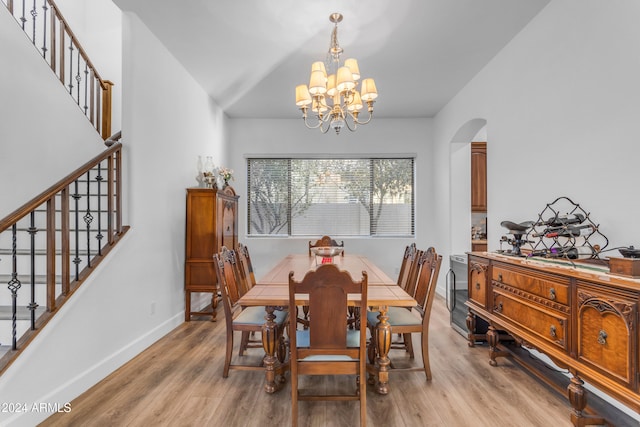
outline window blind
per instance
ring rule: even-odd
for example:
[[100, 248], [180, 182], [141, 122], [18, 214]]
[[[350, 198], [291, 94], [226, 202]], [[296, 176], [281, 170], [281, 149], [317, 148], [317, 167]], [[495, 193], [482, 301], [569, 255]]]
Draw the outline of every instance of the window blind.
[[305, 236], [329, 235], [334, 236], [414, 236], [414, 158], [248, 158], [248, 233], [255, 236], [268, 235]]

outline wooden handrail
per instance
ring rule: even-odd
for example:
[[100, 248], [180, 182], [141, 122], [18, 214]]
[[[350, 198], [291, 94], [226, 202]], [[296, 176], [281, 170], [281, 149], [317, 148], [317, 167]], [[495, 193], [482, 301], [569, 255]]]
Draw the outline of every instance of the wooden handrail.
[[118, 143], [112, 145], [106, 150], [99, 155], [90, 160], [72, 172], [14, 211], [0, 221], [0, 232], [4, 231], [35, 209], [44, 203], [57, 193], [65, 189], [77, 179], [103, 160], [114, 153], [121, 150], [122, 144]]

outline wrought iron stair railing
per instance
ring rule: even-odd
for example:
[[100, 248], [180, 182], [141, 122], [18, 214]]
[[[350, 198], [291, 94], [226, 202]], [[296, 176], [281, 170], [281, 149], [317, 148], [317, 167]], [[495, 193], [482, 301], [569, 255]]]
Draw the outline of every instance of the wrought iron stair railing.
[[128, 230], [122, 223], [122, 145], [119, 134], [109, 140], [110, 146], [103, 152], [0, 221], [0, 281], [6, 285], [5, 291], [0, 290], [0, 345], [5, 352], [0, 358], [0, 374], [4, 372], [25, 347], [87, 278], [93, 270], [107, 255]]
[[102, 79], [57, 6], [53, 0], [1, 0], [37, 49], [85, 115], [105, 141], [111, 135], [112, 82]]

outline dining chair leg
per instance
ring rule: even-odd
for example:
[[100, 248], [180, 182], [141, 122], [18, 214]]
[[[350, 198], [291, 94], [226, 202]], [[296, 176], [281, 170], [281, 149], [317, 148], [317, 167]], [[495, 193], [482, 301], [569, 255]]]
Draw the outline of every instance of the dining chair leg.
[[412, 339], [412, 334], [410, 333], [404, 333], [403, 336], [403, 340], [405, 347], [406, 351], [410, 354], [410, 359], [414, 359], [414, 353]]
[[425, 372], [427, 381], [430, 381], [432, 379], [432, 375], [430, 367], [429, 353], [428, 338], [428, 329], [421, 334], [421, 340], [422, 354], [424, 370]]
[[[370, 366], [375, 367], [376, 357], [377, 353], [376, 348], [374, 328], [371, 327], [369, 328], [371, 337], [369, 343], [367, 350], [367, 355]], [[377, 382], [374, 374], [370, 372], [367, 379], [367, 384], [373, 385]]]
[[298, 427], [298, 381], [297, 376], [292, 373], [291, 378], [291, 388], [292, 392], [291, 407], [292, 408], [291, 417], [292, 417], [291, 422], [292, 427]]
[[239, 351], [239, 356], [243, 356], [244, 355], [244, 351], [247, 349], [250, 338], [250, 333], [247, 331], [242, 331], [240, 346]]
[[366, 425], [366, 384], [364, 381], [360, 382], [359, 381], [360, 405], [360, 425], [361, 427], [365, 427]]
[[[304, 318], [305, 321], [308, 322], [309, 310], [309, 306], [305, 306], [307, 305], [303, 306], [303, 310]], [[304, 329], [308, 329], [308, 323], [307, 323], [304, 325]]]
[[229, 373], [230, 366], [232, 357], [233, 345], [233, 331], [228, 331], [227, 334], [226, 346], [225, 361], [223, 371], [223, 378], [227, 378]]

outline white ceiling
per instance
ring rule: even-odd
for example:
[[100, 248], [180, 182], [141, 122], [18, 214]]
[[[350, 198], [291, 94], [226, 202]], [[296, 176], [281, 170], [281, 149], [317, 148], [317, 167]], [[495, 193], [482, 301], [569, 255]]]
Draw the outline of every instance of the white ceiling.
[[231, 117], [296, 118], [301, 116], [294, 103], [294, 87], [308, 81], [311, 63], [325, 58], [333, 25], [329, 20], [330, 13], [339, 12], [345, 16], [338, 29], [338, 40], [344, 51], [342, 58], [356, 57], [363, 78], [374, 77], [379, 93], [375, 106], [376, 117], [432, 117], [516, 35], [550, 0], [227, 0], [113, 0], [124, 11], [134, 12], [224, 110]]

